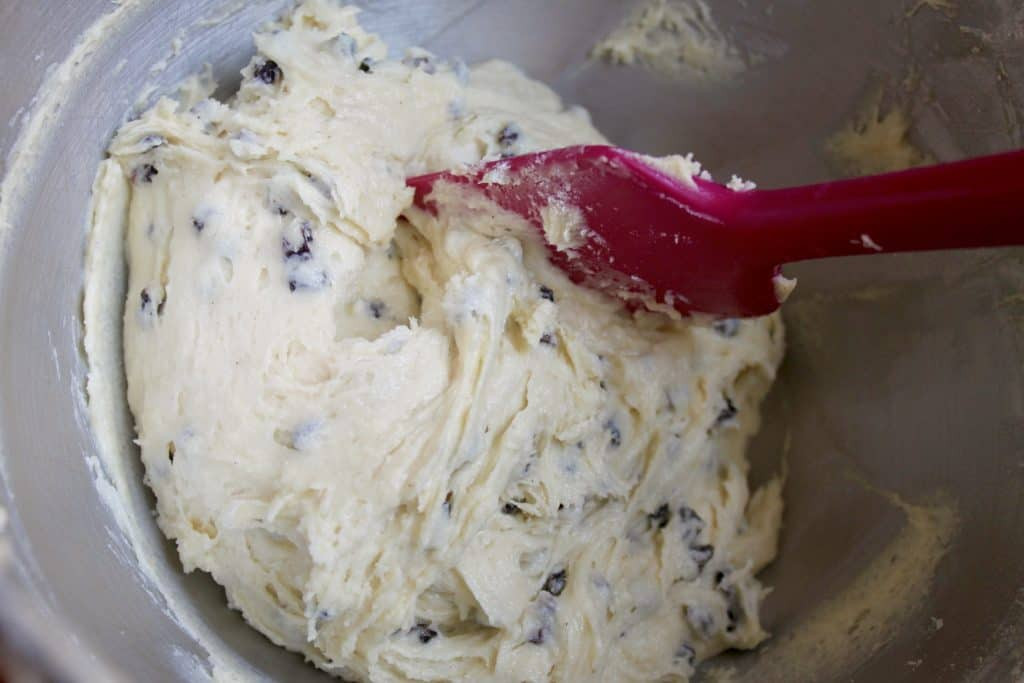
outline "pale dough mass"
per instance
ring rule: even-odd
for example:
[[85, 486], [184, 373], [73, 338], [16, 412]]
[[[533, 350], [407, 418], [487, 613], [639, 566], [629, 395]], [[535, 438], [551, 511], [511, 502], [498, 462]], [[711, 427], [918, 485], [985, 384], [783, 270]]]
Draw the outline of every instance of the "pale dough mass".
[[163, 531], [176, 542], [185, 568], [210, 572], [251, 625], [333, 674], [369, 681], [684, 681], [698, 662], [730, 647], [751, 648], [767, 636], [757, 617], [765, 591], [754, 575], [774, 557], [782, 507], [778, 480], [750, 496], [744, 450], [758, 423], [758, 407], [783, 355], [783, 329], [777, 316], [745, 321], [682, 320], [655, 313], [630, 313], [617, 301], [574, 285], [549, 263], [539, 237], [518, 218], [450, 193], [437, 218], [412, 208], [405, 176], [533, 150], [604, 140], [581, 109], [565, 108], [554, 93], [504, 62], [470, 68], [418, 51], [390, 60], [383, 42], [359, 28], [355, 11], [328, 0], [310, 0], [255, 35], [257, 51], [230, 103], [212, 100], [213, 84], [196, 77], [177, 100], [165, 99], [119, 130], [97, 180], [96, 220], [124, 223], [129, 274], [123, 336], [128, 398]]

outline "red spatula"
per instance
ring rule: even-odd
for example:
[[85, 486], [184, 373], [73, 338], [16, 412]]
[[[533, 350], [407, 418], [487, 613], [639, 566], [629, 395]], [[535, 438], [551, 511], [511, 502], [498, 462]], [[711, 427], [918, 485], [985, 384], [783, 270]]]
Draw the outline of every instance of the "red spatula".
[[691, 184], [660, 171], [632, 152], [605, 146], [581, 146], [531, 154], [477, 166], [462, 174], [438, 173], [409, 179], [419, 206], [434, 211], [429, 194], [439, 179], [473, 186], [499, 205], [541, 226], [541, 210], [552, 201], [578, 207], [586, 223], [578, 245], [568, 252], [551, 248], [552, 260], [577, 282], [638, 303], [644, 293], [685, 313], [695, 312], [738, 317], [764, 315], [777, 309], [786, 293], [785, 281], [780, 276], [780, 264], [823, 257], [1024, 244], [1024, 151], [876, 176], [789, 189], [737, 191], [698, 177]]

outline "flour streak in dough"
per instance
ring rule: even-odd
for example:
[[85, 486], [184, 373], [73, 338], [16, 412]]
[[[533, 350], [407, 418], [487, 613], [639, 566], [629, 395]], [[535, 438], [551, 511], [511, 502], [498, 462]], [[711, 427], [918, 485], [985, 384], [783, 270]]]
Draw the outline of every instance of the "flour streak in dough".
[[355, 10], [324, 0], [310, 0], [254, 37], [259, 53], [244, 71], [240, 92], [227, 104], [210, 99], [212, 85], [196, 79], [178, 101], [165, 99], [117, 133], [97, 188], [125, 192], [126, 211], [109, 212], [108, 221], [124, 220], [129, 273], [123, 324], [127, 393], [162, 531], [175, 540], [185, 569], [209, 571], [249, 622], [273, 640], [339, 676], [375, 681], [472, 680], [644, 681], [691, 676], [694, 664], [729, 647], [753, 648], [767, 636], [757, 617], [764, 590], [754, 575], [774, 557], [781, 514], [781, 484], [775, 480], [750, 496], [744, 447], [758, 426], [758, 406], [782, 358], [783, 332], [778, 316], [725, 325], [626, 311], [618, 302], [574, 285], [549, 263], [544, 245], [523, 220], [482, 201], [441, 202], [437, 216], [413, 209], [404, 177], [545, 148], [605, 142], [580, 111], [565, 108], [553, 92], [501, 61], [467, 69], [417, 50], [396, 62], [379, 39], [358, 27]]

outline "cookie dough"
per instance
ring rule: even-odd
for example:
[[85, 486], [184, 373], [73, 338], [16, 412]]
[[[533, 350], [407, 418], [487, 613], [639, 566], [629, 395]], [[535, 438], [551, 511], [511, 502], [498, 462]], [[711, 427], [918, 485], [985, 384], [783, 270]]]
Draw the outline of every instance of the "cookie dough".
[[232, 101], [217, 101], [209, 78], [200, 76], [119, 130], [97, 178], [97, 220], [123, 224], [129, 275], [123, 330], [128, 397], [161, 529], [175, 541], [186, 571], [204, 570], [225, 587], [230, 604], [267, 637], [338, 676], [367, 681], [685, 681], [700, 661], [730, 647], [751, 648], [766, 637], [757, 613], [765, 591], [754, 575], [774, 557], [781, 513], [779, 480], [750, 495], [744, 449], [758, 425], [758, 407], [783, 355], [783, 331], [779, 318], [716, 322], [625, 310], [618, 301], [574, 285], [549, 263], [539, 236], [516, 217], [449, 189], [436, 217], [412, 208], [404, 177], [534, 150], [603, 140], [581, 109], [565, 108], [554, 93], [505, 62], [488, 62], [472, 69], [416, 49], [393, 60], [381, 40], [359, 28], [356, 11], [328, 0], [309, 0], [254, 35], [257, 50]]

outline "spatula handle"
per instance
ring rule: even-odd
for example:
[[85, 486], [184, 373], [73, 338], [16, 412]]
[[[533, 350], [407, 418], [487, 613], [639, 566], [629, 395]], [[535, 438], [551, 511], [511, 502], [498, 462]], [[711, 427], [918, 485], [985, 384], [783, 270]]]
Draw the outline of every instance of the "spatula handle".
[[881, 175], [789, 189], [752, 192], [749, 201], [743, 202], [735, 215], [751, 248], [761, 250], [774, 264], [843, 255], [1003, 246], [1024, 244], [1024, 150]]

